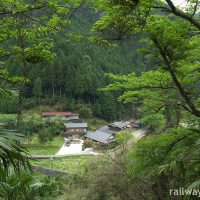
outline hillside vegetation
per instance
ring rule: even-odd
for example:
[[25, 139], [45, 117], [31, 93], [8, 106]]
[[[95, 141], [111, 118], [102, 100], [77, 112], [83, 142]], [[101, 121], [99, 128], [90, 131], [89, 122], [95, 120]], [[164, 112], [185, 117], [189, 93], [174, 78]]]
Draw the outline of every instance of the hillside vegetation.
[[[136, 52], [136, 49], [139, 44], [137, 41], [133, 42], [129, 40], [124, 42], [119, 42], [117, 46], [110, 47], [103, 44], [98, 44], [90, 42], [90, 30], [95, 22], [100, 16], [100, 12], [96, 12], [88, 7], [78, 10], [72, 17], [70, 25], [62, 31], [66, 34], [73, 34], [76, 39], [72, 41], [65, 37], [60, 36], [55, 38], [56, 42], [53, 48], [53, 52], [55, 52], [55, 58], [52, 63], [29, 64], [28, 69], [28, 79], [31, 81], [26, 84], [25, 96], [26, 100], [24, 106], [26, 110], [39, 104], [46, 105], [58, 105], [53, 108], [59, 111], [71, 111], [83, 109], [86, 112], [93, 113], [94, 116], [110, 120], [118, 119], [122, 117], [123, 110], [127, 114], [132, 114], [122, 104], [117, 102], [115, 93], [98, 91], [97, 89], [105, 86], [109, 81], [105, 76], [105, 74], [110, 72], [120, 74], [127, 74], [133, 71], [139, 73], [143, 70], [142, 56]], [[23, 69], [17, 66], [21, 64], [11, 57], [8, 62], [8, 68], [10, 75], [20, 76], [23, 75]], [[17, 101], [12, 100], [7, 107], [7, 103], [3, 103], [0, 111], [3, 112], [12, 113], [17, 111]]]
[[[200, 89], [200, 0], [189, 0], [181, 5], [174, 0], [42, 0], [0, 0], [0, 160], [0, 199], [5, 200], [151, 200], [167, 200], [200, 199]], [[81, 119], [88, 122], [89, 131], [95, 131], [101, 136], [105, 133], [107, 138], [104, 142], [88, 139], [83, 142], [83, 148], [92, 147], [96, 150], [86, 157], [80, 156], [76, 157], [69, 152], [66, 158], [62, 158], [55, 156], [42, 156], [43, 160], [36, 160], [30, 158], [30, 154], [55, 154], [63, 143], [63, 136], [80, 136], [82, 131], [86, 133], [86, 122], [80, 131], [73, 127], [79, 125], [65, 124], [65, 135], [62, 120], [43, 120], [40, 112], [49, 111], [72, 111], [79, 112]], [[65, 144], [64, 149], [78, 144], [82, 153], [82, 141], [68, 139]], [[114, 129], [119, 129], [110, 134], [96, 129], [107, 124]], [[110, 124], [110, 122], [119, 119], [125, 120], [131, 117], [138, 120], [131, 119], [129, 124], [119, 122]], [[44, 168], [42, 173], [36, 173], [32, 165], [39, 165]], [[104, 145], [108, 142], [114, 142], [110, 145]]]

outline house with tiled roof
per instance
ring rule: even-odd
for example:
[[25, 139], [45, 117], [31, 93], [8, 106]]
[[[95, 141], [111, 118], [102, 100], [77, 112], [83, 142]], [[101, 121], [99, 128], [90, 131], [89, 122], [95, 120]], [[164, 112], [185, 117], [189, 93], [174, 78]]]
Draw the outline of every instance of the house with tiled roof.
[[64, 126], [64, 131], [63, 136], [66, 137], [80, 138], [81, 137], [85, 134], [87, 133], [88, 124], [84, 122], [80, 123], [65, 123]]
[[43, 112], [42, 115], [43, 119], [48, 121], [57, 120], [61, 120], [66, 121], [79, 119], [79, 115], [78, 113], [68, 112]]

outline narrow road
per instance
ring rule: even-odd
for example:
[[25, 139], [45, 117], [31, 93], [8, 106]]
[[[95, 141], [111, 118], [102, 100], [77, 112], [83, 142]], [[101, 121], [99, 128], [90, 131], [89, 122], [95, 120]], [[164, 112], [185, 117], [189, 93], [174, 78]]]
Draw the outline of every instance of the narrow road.
[[[132, 136], [130, 140], [128, 140], [128, 142], [126, 144], [126, 149], [128, 149], [132, 148], [133, 144], [135, 143], [143, 137], [144, 137], [147, 131], [147, 128], [141, 128], [143, 129], [134, 130], [136, 131], [131, 131]], [[117, 147], [114, 149], [113, 149], [108, 153], [104, 152], [105, 155], [107, 155], [112, 158], [116, 158], [117, 157], [122, 153], [124, 149], [123, 150], [123, 146], [119, 146]]]
[[72, 153], [64, 155], [32, 155], [28, 157], [31, 159], [46, 159], [57, 158], [61, 158], [75, 156], [94, 156], [99, 155], [99, 153], [93, 152], [84, 152], [80, 153]]
[[133, 136], [131, 139], [131, 140], [128, 141], [128, 145], [130, 142], [136, 142], [143, 137], [144, 137], [147, 131], [147, 128], [142, 128], [144, 129], [139, 129], [135, 131], [133, 131], [131, 132]]

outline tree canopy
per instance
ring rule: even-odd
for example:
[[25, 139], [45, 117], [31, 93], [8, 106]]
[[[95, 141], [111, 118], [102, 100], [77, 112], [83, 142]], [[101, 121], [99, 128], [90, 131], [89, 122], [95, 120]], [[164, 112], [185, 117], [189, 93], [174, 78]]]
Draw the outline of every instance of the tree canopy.
[[[199, 74], [199, 25], [198, 12], [199, 6], [198, 1], [188, 1], [187, 6], [182, 9], [174, 5], [172, 1], [112, 1], [104, 2], [103, 0], [101, 9], [105, 9], [105, 15], [95, 24], [93, 29], [96, 36], [111, 41], [117, 38], [108, 38], [106, 32], [111, 30], [119, 35], [119, 39], [123, 39], [123, 37], [128, 37], [133, 40], [135, 36], [141, 33], [140, 41], [144, 43], [144, 48], [139, 50], [145, 57], [147, 61], [146, 65], [150, 64], [152, 68], [146, 72], [144, 72], [139, 76], [134, 73], [127, 76], [123, 76], [107, 74], [115, 82], [106, 87], [106, 90], [121, 90], [123, 93], [119, 99], [125, 102], [142, 102], [146, 111], [150, 112], [168, 112], [169, 108], [176, 111], [182, 109], [187, 111], [198, 118], [200, 117], [200, 111], [198, 105], [199, 98], [198, 94]], [[121, 18], [127, 22], [121, 24], [116, 21]], [[119, 29], [122, 32], [118, 33]]]

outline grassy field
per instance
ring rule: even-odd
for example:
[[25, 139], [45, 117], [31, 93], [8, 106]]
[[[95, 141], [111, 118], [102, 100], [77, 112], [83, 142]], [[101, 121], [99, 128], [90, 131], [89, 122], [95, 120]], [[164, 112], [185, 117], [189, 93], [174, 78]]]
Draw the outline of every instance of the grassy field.
[[62, 137], [58, 136], [54, 137], [52, 141], [49, 141], [45, 143], [39, 143], [37, 136], [33, 136], [30, 142], [28, 144], [28, 141], [23, 142], [22, 144], [28, 151], [30, 155], [52, 155], [56, 154], [61, 147], [64, 143], [64, 139]]
[[56, 158], [52, 161], [49, 159], [32, 160], [31, 163], [34, 165], [40, 166], [48, 168], [52, 168], [58, 170], [71, 173], [84, 173], [85, 170], [89, 163], [93, 161], [95, 158], [92, 156], [74, 156], [74, 157]]
[[48, 141], [44, 143], [40, 143], [38, 139], [37, 135], [33, 135], [35, 136], [32, 136], [30, 141], [26, 140], [21, 144], [32, 147], [61, 147], [63, 145], [64, 141], [64, 139], [60, 136], [55, 136], [52, 141]]
[[29, 150], [28, 151], [30, 155], [53, 155], [57, 153], [60, 148], [58, 147], [59, 148], [53, 147], [30, 147], [25, 149]]

